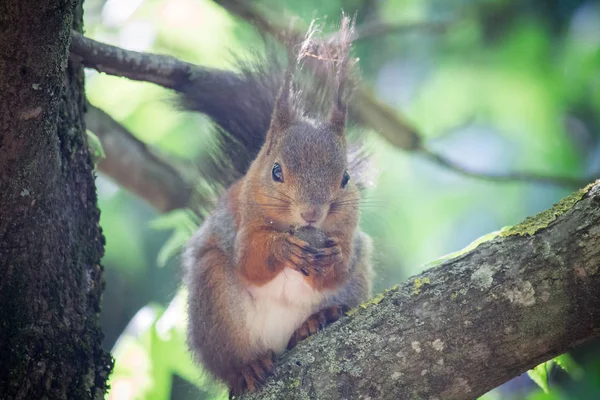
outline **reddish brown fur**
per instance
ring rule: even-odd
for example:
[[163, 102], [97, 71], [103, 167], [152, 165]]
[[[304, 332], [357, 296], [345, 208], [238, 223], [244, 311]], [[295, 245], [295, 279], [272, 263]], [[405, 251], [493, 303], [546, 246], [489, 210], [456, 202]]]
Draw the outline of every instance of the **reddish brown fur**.
[[[223, 197], [214, 213], [190, 242], [186, 256], [189, 272], [189, 342], [208, 371], [227, 382], [232, 394], [257, 390], [273, 371], [273, 348], [286, 344], [289, 333], [295, 331], [289, 340], [290, 347], [340, 318], [346, 306], [355, 306], [370, 294], [371, 267], [369, 257], [370, 240], [358, 230], [359, 208], [359, 192], [355, 182], [342, 183], [348, 168], [344, 131], [345, 113], [343, 82], [338, 82], [329, 120], [315, 122], [302, 117], [290, 100], [291, 92], [288, 75], [277, 99], [266, 141], [244, 177], [232, 186]], [[246, 311], [264, 310], [264, 298], [271, 305], [271, 297], [260, 297], [262, 287], [290, 288], [279, 284], [286, 275], [280, 275], [286, 267], [298, 271], [310, 289], [298, 278], [300, 290], [317, 299], [286, 325], [289, 330], [281, 330], [283, 325], [268, 320], [253, 331], [254, 337], [248, 332], [255, 326], [246, 321]], [[314, 222], [302, 220], [302, 214], [308, 207], [317, 207], [323, 216], [315, 225], [325, 236], [325, 246], [314, 247], [291, 232]], [[289, 308], [280, 308], [271, 313], [247, 314], [256, 316], [271, 315], [287, 317]], [[271, 348], [265, 348], [259, 339], [276, 332]], [[280, 164], [283, 180], [278, 181], [271, 175], [275, 164]], [[257, 295], [263, 308], [256, 308]], [[345, 80], [342, 70], [336, 79]], [[262, 333], [263, 327], [272, 329], [266, 334]], [[296, 301], [287, 297], [282, 303]], [[301, 276], [291, 270], [293, 276]]]
[[[338, 213], [327, 216], [323, 224], [324, 231], [329, 227], [337, 227], [336, 231], [329, 235], [330, 240], [334, 241], [336, 245], [322, 250], [323, 256], [320, 260], [315, 259], [314, 255], [302, 249], [313, 247], [307, 242], [289, 235], [285, 232], [279, 232], [264, 224], [264, 210], [258, 210], [256, 205], [265, 201], [264, 188], [257, 184], [256, 169], [251, 169], [248, 174], [230, 190], [231, 202], [231, 209], [235, 211], [237, 226], [239, 231], [236, 243], [238, 248], [237, 261], [240, 266], [240, 273], [247, 282], [260, 286], [274, 278], [283, 268], [288, 267], [299, 270], [305, 268], [314, 271], [304, 278], [313, 288], [321, 290], [334, 288], [344, 282], [348, 275], [348, 270], [353, 243], [353, 237], [358, 220], [358, 213], [356, 209], [350, 209], [345, 213]], [[275, 220], [286, 220], [287, 214], [271, 215]], [[253, 202], [243, 201], [243, 198], [255, 199]]]

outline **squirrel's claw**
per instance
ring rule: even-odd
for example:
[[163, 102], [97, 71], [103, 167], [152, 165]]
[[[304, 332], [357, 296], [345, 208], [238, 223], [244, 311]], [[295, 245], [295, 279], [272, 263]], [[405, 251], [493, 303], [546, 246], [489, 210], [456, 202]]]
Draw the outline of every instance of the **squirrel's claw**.
[[325, 240], [325, 248], [333, 247], [337, 245], [337, 241], [334, 239], [330, 239], [332, 238]]
[[309, 243], [295, 236], [291, 235], [287, 235], [286, 238], [289, 243], [297, 247], [302, 250], [311, 254], [317, 254], [319, 251], [319, 249], [313, 246]]
[[241, 368], [234, 382], [230, 384], [229, 398], [231, 399], [247, 391], [253, 392], [259, 389], [265, 384], [270, 376], [274, 375], [274, 363], [275, 355], [273, 351], [269, 351], [263, 355], [263, 356]]
[[324, 275], [332, 267], [337, 263], [341, 261], [341, 248], [335, 239], [328, 239], [325, 243], [325, 248], [316, 248], [305, 241], [293, 235], [286, 235], [282, 243], [284, 246], [279, 254], [280, 259], [288, 264], [292, 268], [298, 271], [307, 277], [314, 275]]
[[325, 327], [340, 319], [349, 308], [347, 305], [336, 305], [324, 309], [310, 316], [292, 335], [288, 343], [287, 349], [289, 350], [296, 346], [297, 343], [311, 336], [321, 330], [325, 329]]
[[314, 268], [318, 273], [323, 274], [327, 272], [334, 264], [338, 263], [342, 259], [341, 254], [341, 248], [339, 245], [335, 245], [335, 247], [320, 249], [320, 251], [314, 258]]

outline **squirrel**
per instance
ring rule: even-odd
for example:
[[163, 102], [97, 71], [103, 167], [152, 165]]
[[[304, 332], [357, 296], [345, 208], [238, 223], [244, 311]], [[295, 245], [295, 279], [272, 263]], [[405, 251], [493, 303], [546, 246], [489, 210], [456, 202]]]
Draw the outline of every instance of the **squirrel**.
[[[219, 199], [214, 209], [185, 246], [183, 260], [186, 275], [188, 324], [188, 344], [197, 361], [210, 373], [227, 384], [231, 396], [260, 389], [274, 370], [275, 357], [343, 316], [344, 312], [371, 297], [371, 239], [359, 229], [360, 175], [363, 157], [348, 145], [345, 134], [347, 101], [350, 83], [350, 51], [354, 26], [353, 20], [343, 15], [339, 32], [331, 42], [316, 41], [314, 23], [284, 67], [276, 60], [259, 60], [241, 64], [241, 72], [211, 70], [189, 87], [180, 88], [182, 104], [188, 109], [206, 114], [216, 124], [219, 147], [212, 159], [213, 172], [223, 174], [223, 180], [237, 179]], [[297, 91], [297, 71], [303, 62], [317, 63], [326, 78], [310, 77], [312, 90]], [[309, 109], [317, 110], [316, 117], [309, 116]]]

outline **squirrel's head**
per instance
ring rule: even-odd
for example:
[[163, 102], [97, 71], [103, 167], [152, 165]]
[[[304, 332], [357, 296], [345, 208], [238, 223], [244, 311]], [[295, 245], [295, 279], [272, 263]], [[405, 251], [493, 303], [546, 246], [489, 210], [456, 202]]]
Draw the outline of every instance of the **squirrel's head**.
[[258, 184], [253, 191], [253, 203], [258, 207], [265, 222], [284, 230], [311, 225], [330, 232], [339, 226], [356, 223], [358, 216], [359, 191], [348, 171], [345, 135], [337, 131], [339, 127], [327, 122], [317, 122], [305, 119], [298, 119], [281, 131], [273, 132], [276, 136], [272, 142], [267, 143], [251, 169]]
[[276, 101], [265, 143], [249, 172], [257, 184], [252, 191], [252, 201], [258, 208], [265, 222], [284, 230], [310, 225], [329, 231], [347, 228], [349, 224], [358, 224], [359, 191], [348, 170], [347, 144], [345, 135], [347, 76], [352, 29], [352, 24], [349, 18], [344, 17], [336, 45], [314, 44], [311, 33], [301, 47], [298, 60], [306, 56], [326, 64], [324, 70], [331, 98], [328, 116], [315, 120], [307, 118], [303, 115], [297, 94], [292, 88], [292, 83], [294, 63], [290, 63]]

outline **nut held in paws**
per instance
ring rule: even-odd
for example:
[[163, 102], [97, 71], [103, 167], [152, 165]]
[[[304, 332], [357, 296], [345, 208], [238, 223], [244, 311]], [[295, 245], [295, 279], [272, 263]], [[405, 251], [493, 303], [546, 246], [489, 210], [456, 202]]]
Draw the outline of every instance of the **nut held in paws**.
[[307, 242], [312, 246], [316, 248], [321, 248], [325, 247], [325, 244], [328, 239], [327, 235], [322, 231], [313, 227], [307, 226], [296, 229], [292, 234], [298, 237], [298, 238]]

